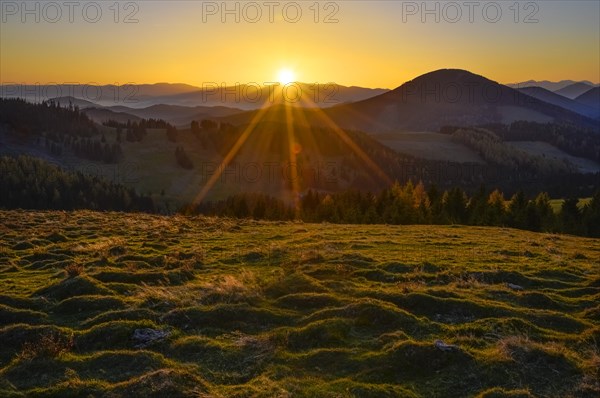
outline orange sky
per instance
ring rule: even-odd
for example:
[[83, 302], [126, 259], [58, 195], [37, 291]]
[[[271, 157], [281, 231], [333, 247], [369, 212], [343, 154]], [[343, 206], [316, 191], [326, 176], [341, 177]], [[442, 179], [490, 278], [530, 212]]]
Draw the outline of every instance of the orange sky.
[[[515, 2], [498, 2], [501, 14], [496, 23], [497, 9], [484, 4], [469, 15], [469, 9], [457, 10], [442, 2], [428, 14], [407, 6], [422, 2], [320, 2], [318, 16], [313, 2], [299, 2], [301, 15], [297, 18], [297, 9], [282, 1], [272, 12], [257, 1], [262, 15], [258, 18], [257, 9], [242, 1], [233, 13], [225, 14], [220, 2], [154, 1], [150, 2], [120, 2], [118, 16], [112, 2], [99, 2], [101, 15], [95, 23], [90, 22], [98, 15], [94, 7], [72, 9], [73, 22], [69, 22], [69, 9], [62, 7], [60, 17], [55, 9], [23, 5], [20, 1], [16, 10], [3, 3], [0, 30], [0, 82], [5, 83], [133, 83], [178, 82], [201, 86], [205, 81], [229, 84], [274, 81], [282, 67], [293, 70], [298, 81], [393, 88], [421, 74], [440, 68], [463, 68], [504, 83], [533, 79], [555, 81], [564, 79], [600, 81], [600, 6], [598, 1], [567, 2], [557, 1], [537, 2], [539, 9], [529, 8], [527, 1], [520, 3], [519, 10], [509, 9]], [[233, 10], [236, 2], [228, 2]]]

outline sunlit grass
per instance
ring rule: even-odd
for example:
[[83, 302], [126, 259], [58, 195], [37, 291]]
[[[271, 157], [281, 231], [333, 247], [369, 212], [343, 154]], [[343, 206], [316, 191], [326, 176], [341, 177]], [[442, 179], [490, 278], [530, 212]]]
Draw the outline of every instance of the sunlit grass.
[[[596, 397], [600, 391], [597, 376], [599, 362], [599, 240], [495, 228], [440, 226], [368, 226], [262, 222], [198, 217], [163, 217], [143, 214], [36, 212], [10, 211], [0, 213], [6, 227], [1, 230], [0, 309], [0, 396], [91, 396], [276, 397], [430, 397], [434, 396], [479, 397]], [[140, 348], [133, 335], [142, 328], [161, 332], [165, 337]], [[435, 347], [436, 340], [458, 347], [446, 352]]]

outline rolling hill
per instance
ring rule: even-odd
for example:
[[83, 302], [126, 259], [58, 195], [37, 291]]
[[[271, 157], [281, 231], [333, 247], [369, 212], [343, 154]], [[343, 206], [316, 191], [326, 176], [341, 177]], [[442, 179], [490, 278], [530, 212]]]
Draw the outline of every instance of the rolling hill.
[[246, 110], [257, 109], [265, 104], [272, 105], [284, 103], [300, 106], [313, 106], [326, 107], [366, 99], [387, 92], [387, 89], [375, 89], [352, 86], [348, 87], [332, 83], [322, 84], [294, 83], [287, 88], [284, 96], [279, 89], [274, 97], [274, 87], [263, 83], [252, 83], [229, 86], [215, 83], [206, 83], [203, 88], [184, 84], [157, 83], [152, 84], [96, 85], [25, 85], [0, 85], [0, 97], [11, 98], [22, 98], [32, 102], [38, 102], [55, 98], [73, 98], [94, 103], [98, 106], [109, 107], [146, 108], [155, 105], [170, 105], [192, 107], [212, 107], [216, 106], [238, 108]]
[[576, 98], [575, 101], [585, 105], [593, 108], [600, 113], [600, 87], [596, 87], [589, 90]]
[[282, 105], [280, 104], [303, 107], [327, 107], [362, 100], [376, 96], [389, 91], [385, 89], [374, 89], [358, 87], [347, 87], [333, 83], [325, 84], [311, 84], [298, 82], [285, 87], [280, 85], [248, 84], [227, 87], [215, 85], [211, 85], [204, 89], [162, 98], [163, 103], [190, 106], [224, 106], [252, 110], [265, 106]]
[[[373, 173], [378, 167], [388, 171], [398, 168], [403, 158], [365, 133], [340, 131], [304, 125], [292, 125], [263, 121], [249, 125], [209, 127], [193, 133], [189, 127], [178, 131], [171, 138], [163, 128], [150, 128], [134, 138], [126, 131], [96, 124], [74, 111], [45, 104], [35, 104], [14, 100], [0, 100], [0, 154], [29, 154], [36, 157], [50, 158], [52, 162], [65, 168], [101, 175], [114, 182], [122, 183], [144, 193], [162, 193], [161, 198], [171, 202], [171, 210], [185, 203], [190, 203], [214, 175], [223, 172], [222, 178], [216, 181], [210, 193], [212, 199], [222, 199], [236, 192], [263, 192], [274, 196], [289, 197], [295, 188], [298, 193], [311, 188], [335, 191], [351, 187], [376, 190], [386, 187], [389, 181]], [[133, 116], [104, 109], [90, 108], [84, 114], [91, 118], [113, 119], [117, 116], [129, 118]], [[186, 170], [178, 164], [176, 154], [178, 148], [184, 148], [193, 166]], [[117, 161], [101, 161], [111, 145], [119, 147]], [[301, 175], [296, 181], [289, 177], [291, 170]], [[234, 146], [236, 148], [228, 162], [222, 163]]]
[[593, 121], [557, 106], [538, 101], [518, 91], [467, 71], [447, 69], [432, 72], [421, 76], [388, 93], [367, 100], [344, 106], [335, 107], [327, 111], [331, 118], [347, 128], [355, 128], [367, 131], [376, 130], [424, 130], [435, 131], [444, 125], [473, 125], [491, 123], [508, 123], [518, 120], [525, 120], [541, 122], [552, 122], [563, 121], [578, 124], [595, 125]]
[[[297, 121], [315, 125], [328, 125], [332, 122], [341, 127], [375, 133], [402, 131], [438, 131], [441, 126], [448, 125], [468, 126], [495, 123], [509, 124], [518, 120], [524, 120], [544, 123], [559, 122], [566, 122], [587, 127], [598, 128], [598, 123], [592, 119], [555, 105], [544, 102], [511, 88], [464, 70], [444, 69], [425, 74], [389, 92], [358, 102], [336, 106], [322, 110], [304, 109]], [[227, 117], [222, 119], [235, 123], [248, 122], [256, 116], [257, 111]], [[284, 120], [286, 114], [280, 106], [262, 116], [270, 120]]]
[[[208, 199], [223, 199], [236, 192], [260, 192], [287, 199], [310, 188], [331, 192], [348, 189], [379, 190], [395, 178], [405, 178], [408, 162], [423, 170], [427, 167], [459, 167], [467, 163], [508, 168], [504, 163], [493, 162], [451, 135], [431, 134], [446, 125], [465, 126], [525, 119], [544, 122], [569, 122], [582, 125], [595, 125], [593, 120], [466, 71], [458, 70], [441, 70], [424, 75], [392, 91], [363, 101], [326, 108], [306, 108], [276, 105], [257, 111], [245, 111], [224, 107], [193, 107], [158, 105], [137, 109], [123, 106], [87, 108], [82, 111], [98, 124], [110, 119], [122, 122], [137, 121], [141, 118], [162, 118], [181, 127], [173, 138], [160, 128], [149, 128], [142, 138], [129, 140], [127, 133], [120, 138], [116, 129], [102, 126], [86, 137], [99, 146], [119, 144], [122, 152], [120, 167], [127, 167], [127, 182], [113, 179], [123, 177], [123, 172], [115, 172], [115, 164], [92, 163], [94, 172], [133, 187], [140, 192], [161, 195], [160, 201], [170, 202], [170, 210], [195, 199], [213, 175], [223, 173], [210, 189]], [[47, 120], [62, 120], [57, 111], [39, 106], [39, 113], [32, 104], [5, 103], [15, 117], [7, 117], [8, 130], [2, 131], [2, 152], [11, 154], [16, 152], [51, 155], [57, 164], [87, 168], [90, 160], [75, 152], [82, 146], [63, 135], [63, 123], [49, 130]], [[188, 122], [205, 118], [225, 122], [192, 133]], [[294, 187], [286, 175], [292, 163], [300, 165], [304, 180]], [[182, 168], [175, 156], [178, 148], [184, 148], [193, 166], [190, 170]], [[536, 159], [522, 155], [522, 164], [533, 165], [539, 176], [549, 169]], [[578, 146], [557, 144], [576, 156], [592, 156]], [[239, 146], [222, 171], [222, 161], [237, 142]], [[475, 172], [459, 182], [468, 185], [481, 176]], [[546, 141], [555, 136], [542, 135], [528, 138], [528, 141]], [[457, 182], [450, 179], [436, 179], [435, 183], [441, 185]], [[490, 101], [489, 92], [497, 93], [497, 99]], [[587, 140], [586, 148], [594, 148], [594, 141]], [[247, 173], [258, 173], [258, 178], [248, 178]], [[453, 89], [462, 95], [450, 98]], [[583, 142], [577, 137], [563, 141]], [[546, 124], [537, 124], [536, 129], [545, 129]], [[414, 178], [426, 180], [426, 173]], [[374, 178], [382, 171], [388, 175]]]
[[[301, 83], [283, 93], [280, 89], [262, 86], [242, 85], [236, 88], [220, 88], [200, 90], [192, 86], [160, 84], [139, 86], [144, 100], [133, 103], [102, 105], [108, 100], [104, 95], [115, 86], [102, 86], [102, 97], [97, 101], [82, 100], [77, 97], [58, 97], [67, 101], [77, 102], [95, 120], [101, 122], [111, 118], [122, 121], [143, 118], [160, 118], [178, 126], [187, 126], [191, 121], [209, 118], [239, 124], [249, 123], [256, 114], [258, 106], [266, 106], [274, 109], [262, 116], [268, 121], [283, 122], [286, 115], [285, 105], [304, 109], [295, 122], [320, 126], [334, 123], [341, 127], [375, 133], [399, 131], [437, 131], [442, 125], [473, 125], [495, 123], [510, 123], [517, 120], [541, 122], [565, 122], [597, 129], [598, 125], [593, 119], [598, 117], [598, 112], [587, 104], [570, 101], [543, 89], [524, 88], [517, 90], [464, 70], [444, 69], [425, 74], [391, 91], [380, 89], [370, 89], [332, 85], [312, 85]], [[588, 87], [585, 82], [566, 86], [563, 90]]]
[[[582, 96], [582, 102], [577, 99], [573, 100], [540, 87], [526, 87], [518, 89], [518, 90], [523, 93], [544, 102], [562, 107], [563, 108], [572, 111], [587, 117], [594, 118], [600, 117], [600, 107], [596, 106], [591, 106], [592, 101], [588, 104], [587, 98]], [[589, 91], [600, 90], [598, 87]]]
[[583, 94], [588, 91], [594, 87], [593, 85], [581, 82], [578, 82], [573, 84], [556, 91], [556, 93], [568, 98], [573, 99]]
[[158, 83], [154, 84], [134, 84], [125, 83], [120, 85], [70, 84], [38, 85], [16, 85], [8, 84], [0, 85], [0, 96], [7, 98], [22, 98], [34, 102], [39, 102], [53, 98], [70, 97], [92, 102], [98, 105], [107, 106], [114, 106], [118, 104], [123, 104], [133, 107], [145, 107], [160, 102], [160, 98], [198, 90], [198, 87], [185, 84]]
[[550, 91], [555, 92], [566, 87], [576, 83], [582, 83], [587, 84], [591, 86], [598, 86], [588, 81], [579, 82], [571, 80], [563, 80], [558, 82], [554, 82], [545, 80], [544, 81], [528, 80], [528, 81], [516, 83], [506, 84], [508, 86], [516, 89], [528, 87], [540, 87]]
[[244, 111], [240, 109], [217, 106], [212, 107], [208, 106], [198, 106], [194, 107], [160, 104], [142, 108], [134, 108], [121, 105], [115, 106], [105, 107], [93, 102], [84, 100], [77, 98], [68, 96], [49, 99], [62, 107], [76, 106], [93, 120], [100, 124], [109, 120], [112, 120], [124, 123], [128, 121], [138, 121], [142, 119], [161, 119], [179, 127], [189, 127], [191, 121], [200, 121], [204, 119], [212, 119], [237, 114]]
[[48, 100], [56, 103], [62, 107], [67, 107], [70, 105], [79, 107], [82, 110], [89, 108], [97, 108], [101, 106], [93, 102], [74, 97], [70, 96], [65, 96], [63, 97], [55, 97]]
[[148, 119], [152, 118], [157, 119], [162, 119], [176, 126], [182, 126], [189, 127], [192, 120], [200, 121], [204, 119], [219, 118], [243, 112], [241, 109], [218, 106], [197, 106], [193, 107], [172, 105], [161, 104], [143, 108], [131, 108], [123, 106], [117, 106], [106, 108], [114, 112], [120, 112], [136, 116], [136, 117]]
[[124, 112], [118, 112], [108, 109], [101, 107], [84, 108], [83, 111], [90, 119], [99, 124], [112, 120], [121, 123], [126, 123], [129, 121], [133, 122], [141, 120], [141, 118], [131, 114]]

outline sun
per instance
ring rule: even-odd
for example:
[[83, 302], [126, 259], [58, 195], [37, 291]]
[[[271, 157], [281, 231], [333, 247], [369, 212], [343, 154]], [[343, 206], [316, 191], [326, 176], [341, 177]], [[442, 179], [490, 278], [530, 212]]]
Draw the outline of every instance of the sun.
[[292, 70], [288, 69], [281, 69], [278, 73], [278, 81], [283, 85], [289, 84], [290, 83], [295, 82], [296, 77], [294, 72]]

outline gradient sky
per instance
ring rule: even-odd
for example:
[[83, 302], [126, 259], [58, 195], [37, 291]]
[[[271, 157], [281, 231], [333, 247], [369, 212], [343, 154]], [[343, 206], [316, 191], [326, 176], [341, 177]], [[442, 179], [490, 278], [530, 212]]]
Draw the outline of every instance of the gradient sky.
[[[435, 15], [428, 15], [424, 24], [420, 10], [403, 20], [403, 10], [412, 2], [392, 1], [338, 1], [337, 23], [322, 23], [325, 16], [335, 8], [324, 10], [325, 2], [320, 2], [320, 23], [314, 23], [313, 1], [299, 1], [303, 14], [298, 23], [287, 22], [282, 14], [283, 1], [275, 10], [275, 22], [269, 23], [268, 8], [258, 1], [264, 15], [258, 23], [235, 22], [233, 15], [223, 24], [220, 14], [209, 16], [203, 23], [203, 8], [210, 2], [192, 1], [137, 1], [136, 23], [123, 24], [123, 18], [135, 9], [120, 2], [119, 24], [114, 21], [113, 1], [99, 1], [103, 15], [98, 23], [87, 22], [82, 14], [83, 1], [74, 11], [74, 23], [69, 22], [68, 8], [62, 5], [62, 17], [55, 24], [44, 20], [55, 18], [55, 9], [49, 8], [43, 13], [44, 2], [40, 2], [40, 22], [36, 23], [32, 14], [23, 24], [20, 15], [12, 15], [13, 6], [34, 8], [36, 2], [11, 2], [1, 0], [0, 53], [0, 83], [100, 83], [185, 83], [201, 86], [203, 82], [224, 82], [228, 84], [275, 81], [280, 68], [294, 69], [298, 81], [393, 88], [421, 74], [440, 68], [463, 68], [504, 83], [533, 79], [558, 81], [564, 79], [600, 81], [600, 1], [537, 1], [536, 23], [522, 23], [526, 16], [536, 9], [520, 1], [519, 22], [515, 24], [514, 1], [499, 1], [502, 13], [500, 20], [494, 23], [484, 20], [482, 1], [474, 10], [474, 22], [469, 22], [469, 9], [460, 1], [462, 16], [455, 24], [444, 21], [443, 8], [446, 2], [440, 2], [440, 24], [434, 21]], [[446, 8], [448, 18], [455, 18], [455, 8]], [[495, 18], [495, 9], [489, 5], [487, 18]], [[93, 8], [88, 8], [90, 18], [94, 17]], [[290, 18], [294, 17], [293, 8], [288, 8]], [[435, 2], [427, 2], [432, 9]]]

